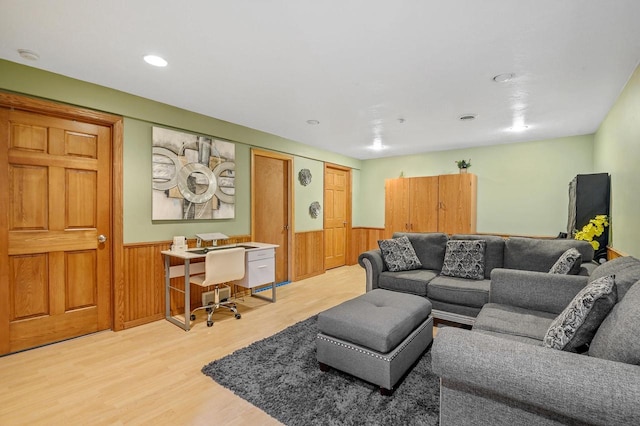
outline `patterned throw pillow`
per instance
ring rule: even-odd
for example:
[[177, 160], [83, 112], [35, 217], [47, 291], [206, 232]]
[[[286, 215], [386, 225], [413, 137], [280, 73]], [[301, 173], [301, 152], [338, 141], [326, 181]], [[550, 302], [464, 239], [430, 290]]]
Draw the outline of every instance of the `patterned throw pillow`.
[[479, 280], [484, 279], [486, 240], [447, 240], [444, 262], [441, 273], [441, 275], [462, 278]]
[[544, 347], [574, 352], [590, 342], [598, 328], [615, 304], [617, 300], [617, 293], [615, 285], [615, 278], [612, 274], [595, 280], [590, 283], [579, 292], [560, 315], [556, 317], [548, 329], [543, 341]]
[[402, 237], [385, 240], [379, 240], [378, 242], [382, 255], [384, 261], [389, 271], [394, 272], [418, 269], [422, 267], [420, 260], [419, 260], [411, 243], [406, 236], [402, 236]]
[[570, 248], [563, 253], [554, 264], [549, 271], [549, 273], [556, 274], [568, 274], [575, 271], [575, 275], [579, 271], [580, 265], [582, 261], [581, 253], [575, 248]]

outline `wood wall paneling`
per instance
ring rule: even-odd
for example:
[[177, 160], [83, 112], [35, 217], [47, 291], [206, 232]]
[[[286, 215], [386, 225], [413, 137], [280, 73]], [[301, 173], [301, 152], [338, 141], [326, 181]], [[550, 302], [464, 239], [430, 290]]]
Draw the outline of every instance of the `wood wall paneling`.
[[307, 278], [324, 273], [324, 230], [314, 231], [295, 233], [295, 251], [294, 258], [295, 272], [293, 280], [295, 281]]
[[351, 234], [352, 236], [350, 248], [348, 255], [347, 264], [350, 265], [355, 265], [358, 261], [358, 257], [362, 252], [372, 250], [378, 248], [378, 240], [385, 239], [386, 237], [386, 230], [383, 228], [378, 228], [359, 227], [355, 228], [352, 228]]
[[[164, 259], [161, 251], [170, 249], [171, 241], [125, 244], [123, 253], [125, 266], [123, 276], [121, 309], [122, 313], [122, 329], [128, 328], [162, 319], [165, 315], [165, 298]], [[171, 311], [172, 315], [184, 314], [184, 295], [178, 291], [171, 290]], [[191, 308], [201, 306], [201, 295], [206, 290], [198, 286], [191, 286]], [[251, 241], [250, 236], [237, 236], [219, 242], [220, 245], [243, 243]], [[184, 277], [178, 277], [171, 280], [172, 287], [184, 290]], [[171, 265], [177, 265], [183, 263], [178, 259], [171, 259]], [[189, 247], [195, 247], [195, 240], [188, 240]]]
[[621, 257], [628, 256], [612, 247], [608, 246], [607, 249], [607, 258], [608, 260], [612, 260], [616, 258]]

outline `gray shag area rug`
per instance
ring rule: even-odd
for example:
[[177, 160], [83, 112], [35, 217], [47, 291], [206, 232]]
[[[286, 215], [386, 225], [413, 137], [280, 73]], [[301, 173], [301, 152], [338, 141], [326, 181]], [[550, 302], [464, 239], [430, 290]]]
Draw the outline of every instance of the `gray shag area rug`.
[[391, 396], [380, 396], [379, 387], [333, 369], [328, 372], [320, 372], [316, 358], [317, 316], [314, 316], [203, 367], [202, 372], [217, 382], [286, 425], [437, 425], [439, 414], [439, 378], [431, 372], [431, 355], [428, 350], [400, 382]]

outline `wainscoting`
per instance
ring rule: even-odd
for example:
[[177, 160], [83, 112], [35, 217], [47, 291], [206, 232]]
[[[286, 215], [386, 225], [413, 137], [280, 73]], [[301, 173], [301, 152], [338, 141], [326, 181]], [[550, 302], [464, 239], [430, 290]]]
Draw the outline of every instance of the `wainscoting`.
[[[165, 301], [164, 294], [164, 261], [160, 251], [169, 249], [170, 242], [160, 242], [125, 244], [124, 249], [124, 277], [121, 291], [115, 293], [124, 295], [114, 302], [114, 330], [120, 330], [155, 321], [164, 318]], [[294, 237], [294, 274], [291, 281], [297, 281], [319, 275], [324, 274], [324, 232], [320, 230], [315, 231], [296, 233]], [[359, 253], [378, 248], [377, 240], [387, 238], [384, 228], [355, 227], [351, 231], [351, 239], [348, 243], [347, 265], [356, 265]], [[171, 309], [173, 313], [183, 312], [183, 296], [175, 291], [171, 298], [172, 302]], [[202, 289], [196, 285], [191, 287], [191, 302], [194, 307], [200, 305]], [[251, 236], [245, 235], [231, 238], [220, 242], [220, 244], [231, 244], [251, 241]], [[608, 260], [625, 255], [609, 247], [608, 252]], [[183, 278], [174, 278], [171, 285], [177, 288], [183, 288]], [[189, 247], [195, 247], [195, 240], [189, 240]], [[177, 259], [171, 262], [180, 263]]]
[[[114, 306], [115, 319], [114, 330], [120, 330], [155, 321], [164, 318], [165, 312], [164, 262], [161, 251], [169, 249], [171, 242], [161, 242], [126, 244], [124, 248], [124, 263], [125, 267], [123, 285], [123, 290], [117, 294], [122, 294], [122, 300], [116, 300]], [[171, 297], [172, 302], [171, 307], [172, 313], [182, 312], [184, 305], [183, 295], [173, 290]], [[203, 289], [198, 286], [191, 286], [191, 303], [193, 307], [201, 305], [201, 296]], [[251, 236], [239, 236], [218, 242], [222, 245], [250, 242]], [[172, 279], [172, 286], [177, 288], [184, 289], [184, 279], [180, 277]], [[189, 247], [195, 247], [195, 239], [188, 241]], [[181, 261], [172, 259], [172, 265]]]
[[296, 233], [294, 237], [294, 274], [293, 281], [301, 280], [324, 273], [324, 230]]
[[608, 246], [607, 249], [607, 259], [610, 260], [620, 257], [622, 257], [627, 256], [627, 255], [613, 248]]
[[351, 230], [351, 238], [347, 260], [347, 265], [357, 265], [358, 257], [362, 252], [378, 248], [377, 240], [385, 239], [387, 234], [384, 228], [356, 227]]
[[[171, 241], [124, 244], [124, 266], [122, 288], [115, 293], [122, 296], [114, 301], [114, 330], [122, 330], [164, 318], [165, 304], [164, 281], [164, 261], [161, 251], [169, 249]], [[293, 276], [291, 281], [297, 281], [319, 275], [324, 274], [324, 231], [297, 232], [294, 236]], [[377, 248], [377, 241], [384, 238], [385, 232], [383, 228], [352, 228], [351, 240], [348, 244], [347, 265], [356, 265], [359, 254], [365, 251]], [[173, 314], [183, 311], [184, 305], [182, 295], [172, 289], [171, 302], [171, 310]], [[203, 289], [197, 286], [191, 286], [191, 306], [200, 306]], [[218, 243], [223, 245], [247, 242], [252, 241], [249, 235], [231, 237]], [[185, 288], [183, 278], [172, 278], [172, 286], [181, 289]], [[189, 247], [195, 247], [195, 240], [188, 240]], [[172, 264], [179, 264], [179, 260], [172, 259]]]

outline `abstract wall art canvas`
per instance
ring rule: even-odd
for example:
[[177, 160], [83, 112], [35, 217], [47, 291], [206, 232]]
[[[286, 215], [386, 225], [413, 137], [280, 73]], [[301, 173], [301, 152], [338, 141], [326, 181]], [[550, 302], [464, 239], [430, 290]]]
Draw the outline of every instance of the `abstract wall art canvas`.
[[152, 187], [152, 220], [160, 220], [230, 219], [235, 217], [235, 144], [209, 137], [180, 132], [153, 126], [152, 133], [152, 168], [153, 172]]

